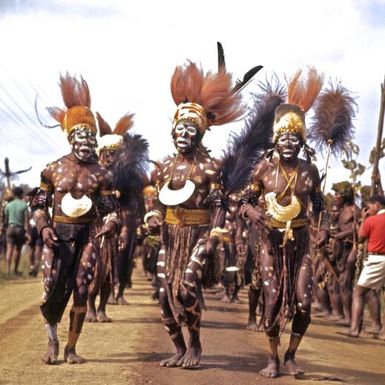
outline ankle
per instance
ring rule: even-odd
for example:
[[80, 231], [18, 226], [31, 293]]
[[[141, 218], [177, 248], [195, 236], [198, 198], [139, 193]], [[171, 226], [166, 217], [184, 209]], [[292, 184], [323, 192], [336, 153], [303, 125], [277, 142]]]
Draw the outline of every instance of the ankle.
[[297, 352], [288, 350], [285, 352], [284, 359], [285, 363], [286, 362], [290, 360], [294, 360], [295, 358], [295, 353]]

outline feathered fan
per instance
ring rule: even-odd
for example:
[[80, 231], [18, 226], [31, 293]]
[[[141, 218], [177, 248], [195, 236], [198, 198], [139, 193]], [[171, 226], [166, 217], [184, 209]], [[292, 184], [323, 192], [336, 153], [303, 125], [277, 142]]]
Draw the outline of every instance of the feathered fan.
[[351, 93], [344, 87], [340, 84], [334, 85], [330, 82], [329, 87], [318, 96], [314, 109], [315, 113], [312, 122], [313, 122], [309, 130], [309, 139], [314, 142], [317, 150], [328, 148], [331, 153], [336, 156], [343, 151], [348, 151], [347, 145], [352, 138], [354, 133], [353, 124], [353, 119], [355, 115], [357, 105]]
[[254, 106], [245, 121], [245, 125], [241, 132], [237, 135], [233, 134], [230, 138], [228, 147], [225, 151], [221, 162], [222, 182], [226, 194], [231, 194], [244, 188], [248, 182], [253, 168], [264, 152], [272, 146], [274, 113], [277, 106], [283, 102], [285, 97], [285, 92], [284, 87], [280, 85], [277, 78], [276, 81], [266, 82], [266, 84], [260, 84], [262, 93], [254, 96]]
[[123, 138], [123, 142], [117, 153], [116, 159], [117, 159], [112, 171], [113, 175], [114, 187], [123, 193], [120, 201], [123, 205], [127, 205], [135, 209], [141, 206], [140, 198], [142, 198], [145, 178], [148, 170], [148, 142], [141, 135], [135, 134], [126, 134]]

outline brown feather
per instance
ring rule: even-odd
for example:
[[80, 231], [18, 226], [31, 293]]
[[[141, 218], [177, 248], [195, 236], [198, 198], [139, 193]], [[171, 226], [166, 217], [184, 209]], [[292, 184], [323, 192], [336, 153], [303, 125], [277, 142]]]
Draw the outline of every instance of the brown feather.
[[68, 109], [75, 106], [84, 106], [90, 108], [91, 104], [91, 100], [89, 88], [87, 83], [82, 77], [80, 81], [72, 76], [67, 72], [64, 76], [60, 74], [60, 79], [59, 86], [60, 86], [63, 99], [65, 105]]
[[211, 125], [220, 125], [228, 123], [239, 118], [244, 114], [244, 110], [241, 104], [241, 94], [233, 92], [232, 75], [223, 71], [220, 71], [215, 74], [208, 73], [204, 80], [201, 92], [201, 104], [206, 112]]
[[65, 118], [66, 111], [60, 108], [56, 107], [47, 107], [47, 110], [51, 117], [57, 121], [63, 126], [64, 116]]
[[112, 134], [112, 130], [110, 126], [102, 117], [98, 112], [96, 112], [96, 116], [98, 123], [99, 131], [99, 135], [102, 136]]
[[127, 113], [122, 117], [120, 119], [117, 123], [113, 132], [115, 134], [119, 135], [124, 136], [131, 127], [132, 129], [132, 127], [134, 123], [133, 118], [134, 114], [131, 114]]
[[302, 70], [298, 70], [290, 80], [288, 86], [288, 103], [296, 105], [301, 108], [302, 112], [307, 112], [312, 106], [319, 93], [321, 90], [323, 82], [323, 75], [318, 74], [314, 67], [310, 67], [307, 74], [306, 79], [303, 79]]
[[200, 95], [204, 77], [203, 70], [198, 68], [195, 63], [189, 62], [184, 66], [178, 66], [175, 70], [171, 80], [171, 91], [174, 102], [178, 105], [181, 103], [188, 101], [189, 102], [194, 102], [200, 104]]

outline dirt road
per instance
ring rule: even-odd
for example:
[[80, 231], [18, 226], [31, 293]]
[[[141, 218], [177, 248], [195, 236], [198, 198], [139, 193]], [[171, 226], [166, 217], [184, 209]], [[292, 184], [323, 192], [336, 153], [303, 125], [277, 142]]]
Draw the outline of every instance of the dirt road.
[[[89, 360], [85, 365], [72, 366], [62, 361], [57, 366], [46, 366], [39, 360], [46, 347], [46, 338], [38, 306], [42, 287], [40, 279], [7, 281], [0, 284], [0, 385], [33, 384], [40, 385], [49, 384], [60, 385], [65, 384], [152, 385], [229, 385], [266, 384], [289, 385], [299, 382], [285, 374], [274, 380], [265, 379], [256, 374], [265, 364], [265, 350], [266, 342], [263, 334], [247, 331], [244, 327], [247, 318], [246, 307], [246, 291], [242, 292], [243, 305], [223, 304], [218, 299], [218, 295], [211, 293], [205, 294], [208, 310], [204, 314], [202, 331], [203, 357], [200, 370], [191, 371], [180, 369], [160, 368], [158, 362], [172, 353], [171, 343], [159, 321], [159, 306], [150, 299], [151, 290], [148, 282], [140, 273], [136, 273], [133, 288], [127, 291], [130, 306], [110, 306], [108, 312], [115, 322], [108, 324], [86, 324], [78, 345], [78, 352]], [[385, 342], [374, 340], [367, 335], [353, 340], [335, 333], [342, 329], [322, 320], [314, 319], [298, 354], [298, 360], [307, 372], [301, 384], [339, 384], [376, 385], [385, 384]], [[59, 328], [59, 337], [62, 351], [65, 344], [68, 319], [66, 314]], [[282, 353], [287, 345], [288, 334], [284, 333], [282, 340]]]

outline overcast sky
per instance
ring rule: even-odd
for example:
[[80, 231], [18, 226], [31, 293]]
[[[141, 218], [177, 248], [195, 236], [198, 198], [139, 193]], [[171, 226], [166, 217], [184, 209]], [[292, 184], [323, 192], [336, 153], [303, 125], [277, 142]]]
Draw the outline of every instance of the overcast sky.
[[[82, 74], [90, 86], [92, 99], [92, 109], [99, 112], [113, 126], [127, 110], [136, 114], [134, 130], [149, 140], [151, 158], [158, 159], [174, 151], [170, 136], [171, 121], [175, 108], [170, 92], [169, 83], [174, 68], [189, 59], [200, 63], [205, 70], [215, 70], [217, 63], [216, 42], [221, 41], [225, 49], [227, 69], [239, 78], [252, 66], [260, 64], [264, 66], [245, 92], [257, 92], [257, 80], [262, 80], [276, 72], [282, 79], [285, 74], [289, 76], [299, 67], [314, 65], [328, 78], [339, 79], [343, 85], [354, 92], [360, 109], [355, 122], [357, 143], [361, 149], [359, 161], [368, 165], [368, 153], [375, 143], [379, 112], [380, 86], [385, 74], [385, 0], [354, 1], [350, 0], [318, 0], [264, 1], [254, 0], [220, 1], [198, 0], [187, 2], [175, 0], [152, 1], [84, 0], [73, 1], [69, 0], [36, 1], [28, 0], [0, 0], [0, 168], [4, 170], [3, 157], [9, 157], [12, 170], [34, 167], [29, 173], [22, 174], [18, 183], [38, 184], [40, 171], [46, 163], [68, 153], [69, 147], [64, 134], [58, 128], [50, 130], [39, 126], [35, 117], [33, 105], [36, 93], [40, 94], [39, 107], [43, 112], [45, 106], [63, 106], [58, 84], [59, 73], [69, 71], [73, 74]], [[238, 131], [242, 126], [242, 121], [231, 125], [213, 128], [204, 138], [204, 144], [211, 148], [214, 156], [220, 156], [231, 130]], [[334, 159], [328, 183], [348, 178], [348, 173]], [[363, 183], [370, 183], [370, 171], [363, 176]], [[317, 163], [322, 170], [324, 162], [320, 155]], [[384, 160], [380, 165], [384, 176]]]

